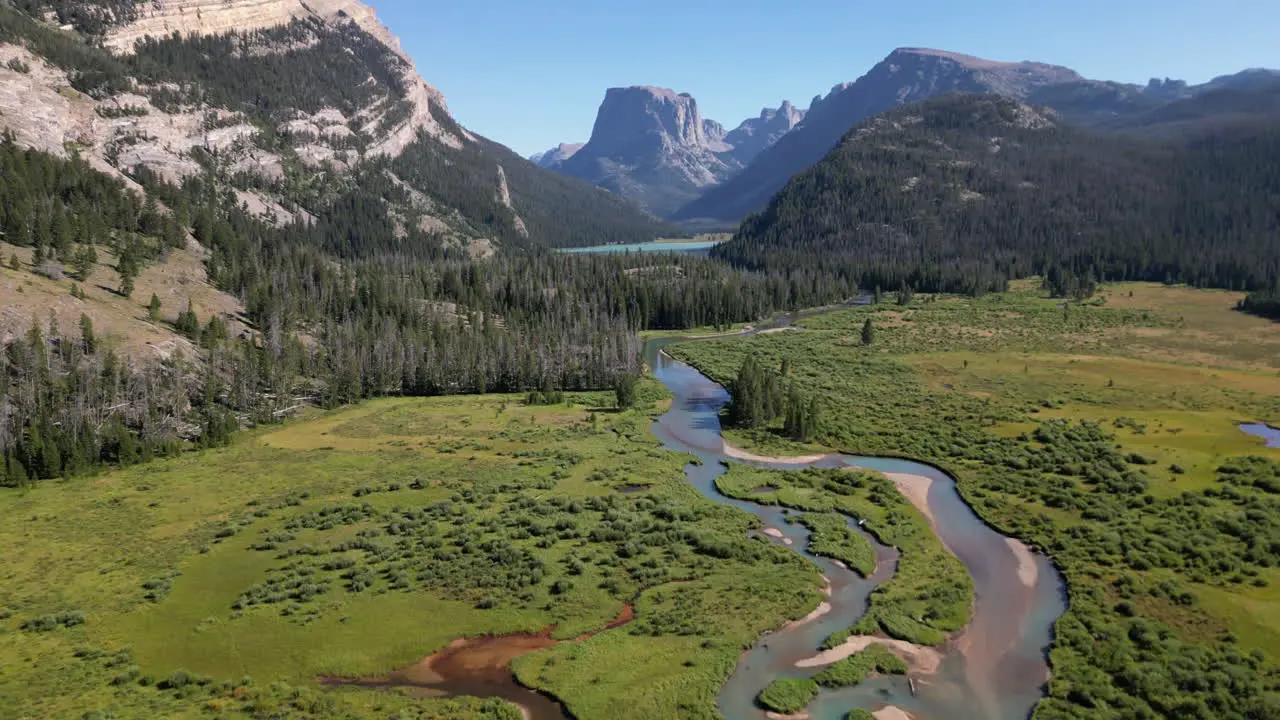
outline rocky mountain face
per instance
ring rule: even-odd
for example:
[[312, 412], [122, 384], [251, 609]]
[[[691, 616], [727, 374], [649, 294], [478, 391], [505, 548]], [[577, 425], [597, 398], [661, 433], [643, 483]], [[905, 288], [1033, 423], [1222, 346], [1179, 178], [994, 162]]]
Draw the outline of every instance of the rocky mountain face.
[[774, 144], [793, 129], [804, 119], [806, 112], [797, 108], [789, 101], [784, 100], [778, 109], [764, 108], [758, 117], [748, 119], [725, 136], [724, 141], [733, 147], [734, 158], [745, 164], [749, 163], [762, 152]]
[[[565, 213], [540, 205], [570, 201], [578, 208], [594, 208], [615, 220], [590, 227], [626, 237], [659, 235], [664, 231], [650, 218], [595, 189], [540, 170], [466, 130], [451, 117], [443, 95], [424, 80], [398, 42], [367, 5], [353, 0], [170, 0], [133, 3], [114, 0], [33, 4], [30, 15], [0, 5], [0, 130], [11, 131], [22, 145], [63, 156], [72, 148], [95, 168], [134, 185], [141, 172], [174, 184], [211, 172], [256, 215], [279, 225], [308, 220], [334, 195], [314, 178], [340, 178], [400, 162], [406, 155], [469, 170], [466, 183], [423, 172], [404, 202], [389, 203], [386, 211], [402, 236], [425, 234], [459, 246], [492, 247], [494, 242], [559, 242], [566, 232], [525, 222], [524, 214], [565, 217]], [[382, 170], [398, 188], [404, 182], [393, 166]], [[92, 38], [82, 43], [66, 27]]]
[[380, 43], [397, 57], [397, 74], [402, 85], [403, 99], [412, 105], [412, 112], [391, 127], [383, 128], [377, 142], [369, 148], [369, 152], [396, 155], [422, 131], [431, 136], [456, 147], [462, 138], [455, 138], [442, 131], [430, 112], [433, 104], [447, 112], [444, 96], [421, 78], [410, 57], [401, 49], [399, 40], [377, 18], [373, 8], [355, 0], [193, 0], [152, 0], [136, 3], [126, 22], [107, 30], [103, 39], [105, 45], [123, 53], [132, 52], [138, 42], [148, 37], [163, 38], [173, 34], [207, 36], [229, 33], [247, 33], [279, 27], [297, 20], [318, 19], [328, 24], [351, 23]]
[[719, 157], [724, 150], [722, 128], [705, 122], [693, 97], [662, 88], [637, 86], [609, 89], [599, 109], [590, 140], [578, 152], [551, 167], [559, 172], [591, 182], [626, 198], [658, 216], [671, 211], [709, 187], [721, 182], [740, 167]]
[[661, 88], [639, 86], [609, 89], [597, 115], [590, 141], [564, 158], [564, 152], [550, 151], [539, 156], [539, 163], [563, 173], [589, 181], [629, 199], [657, 215], [665, 215], [708, 189], [725, 181], [798, 123], [803, 114], [786, 101], [778, 110], [767, 109], [730, 132], [718, 122], [702, 117], [695, 99], [688, 94]]
[[815, 98], [806, 116], [797, 126], [760, 155], [738, 175], [672, 214], [674, 220], [707, 218], [734, 222], [751, 212], [761, 209], [789, 178], [820, 160], [850, 128], [864, 119], [895, 108], [953, 92], [992, 93], [1018, 101], [1053, 108], [1065, 121], [1099, 127], [1150, 111], [1172, 101], [1186, 98], [1213, 87], [1256, 83], [1266, 75], [1253, 71], [1225, 77], [1200, 86], [1188, 87], [1184, 82], [1156, 79], [1146, 86], [1091, 80], [1068, 68], [1035, 62], [999, 62], [946, 51], [921, 48], [899, 48], [856, 81], [835, 86], [825, 97]]

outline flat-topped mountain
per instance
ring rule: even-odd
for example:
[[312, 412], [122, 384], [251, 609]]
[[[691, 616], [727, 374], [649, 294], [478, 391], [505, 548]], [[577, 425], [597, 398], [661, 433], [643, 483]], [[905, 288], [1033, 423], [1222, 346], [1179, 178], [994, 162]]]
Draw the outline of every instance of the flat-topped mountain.
[[552, 167], [562, 173], [588, 181], [631, 200], [654, 214], [665, 214], [725, 179], [742, 166], [721, 155], [729, 148], [723, 143], [723, 129], [716, 124], [704, 121], [694, 98], [688, 94], [648, 85], [608, 89], [597, 114], [590, 140], [578, 151]]
[[538, 156], [538, 164], [594, 183], [631, 200], [655, 214], [664, 215], [729, 178], [798, 124], [804, 113], [785, 101], [779, 109], [767, 109], [730, 131], [716, 121], [702, 117], [696, 100], [690, 94], [649, 86], [610, 88], [598, 111], [590, 141], [576, 151], [564, 152], [565, 146]]

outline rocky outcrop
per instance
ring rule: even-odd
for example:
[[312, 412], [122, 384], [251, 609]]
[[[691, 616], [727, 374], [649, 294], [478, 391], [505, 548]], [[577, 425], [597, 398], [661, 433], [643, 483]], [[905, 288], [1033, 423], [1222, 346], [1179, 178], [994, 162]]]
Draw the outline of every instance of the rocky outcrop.
[[953, 92], [994, 93], [1017, 100], [1053, 107], [1069, 119], [1098, 118], [1147, 107], [1156, 100], [1144, 96], [1141, 87], [1087, 80], [1069, 68], [1034, 62], [1000, 62], [947, 51], [922, 48], [899, 48], [855, 82], [837, 85], [821, 100], [815, 99], [803, 121], [761, 153], [740, 174], [673, 213], [675, 219], [709, 218], [733, 222], [762, 207], [792, 176], [817, 162], [858, 122], [893, 108]]
[[501, 165], [497, 165], [498, 191], [498, 199], [503, 205], [514, 213], [513, 223], [518, 234], [523, 238], [528, 238], [529, 234], [526, 226], [523, 220], [519, 215], [513, 203], [505, 171]]
[[[367, 150], [368, 154], [397, 156], [422, 132], [452, 147], [460, 147], [462, 142], [472, 139], [464, 130], [454, 133], [446, 130], [434, 115], [432, 108], [448, 114], [444, 96], [420, 77], [412, 60], [403, 50], [398, 39], [378, 20], [372, 8], [356, 0], [188, 0], [150, 0], [136, 5], [136, 19], [113, 29], [106, 37], [105, 44], [121, 52], [130, 52], [138, 40], [148, 36], [163, 37], [175, 33], [201, 35], [254, 31], [278, 26], [299, 18], [318, 17], [329, 23], [352, 22], [393, 51], [401, 60], [406, 99], [413, 105], [411, 115], [389, 130], [380, 132]], [[306, 155], [314, 159], [330, 160], [329, 153], [314, 148]], [[380, 116], [367, 117], [366, 128], [379, 127]]]

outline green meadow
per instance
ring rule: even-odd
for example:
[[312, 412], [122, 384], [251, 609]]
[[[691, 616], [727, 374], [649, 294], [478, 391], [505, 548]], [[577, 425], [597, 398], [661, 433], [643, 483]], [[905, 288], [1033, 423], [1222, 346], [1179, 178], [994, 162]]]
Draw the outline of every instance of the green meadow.
[[[519, 717], [515, 707], [496, 700], [411, 698], [391, 692], [319, 689], [316, 678], [370, 676], [413, 663], [459, 637], [545, 630], [566, 641], [601, 629], [629, 603], [636, 607], [633, 623], [520, 659], [518, 670], [524, 683], [551, 691], [580, 716], [622, 706], [626, 717], [714, 717], [714, 697], [739, 655], [761, 632], [809, 612], [820, 599], [818, 571], [793, 553], [748, 536], [756, 518], [701, 498], [682, 478], [686, 456], [661, 450], [648, 427], [669, 401], [658, 383], [646, 381], [640, 389], [642, 410], [614, 411], [612, 394], [569, 394], [563, 406], [529, 406], [510, 396], [382, 400], [244, 434], [230, 447], [0, 494], [0, 608], [0, 717], [446, 717], [464, 719]], [[668, 690], [659, 697], [645, 690], [656, 682]]]

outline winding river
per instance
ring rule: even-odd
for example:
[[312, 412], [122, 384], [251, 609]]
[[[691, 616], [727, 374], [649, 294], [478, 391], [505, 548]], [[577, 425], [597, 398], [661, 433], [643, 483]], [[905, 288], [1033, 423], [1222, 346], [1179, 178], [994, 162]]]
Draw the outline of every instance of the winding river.
[[[807, 711], [812, 720], [838, 720], [854, 707], [875, 711], [892, 705], [919, 720], [1025, 720], [1041, 697], [1049, 671], [1046, 658], [1054, 621], [1066, 610], [1065, 587], [1061, 577], [1044, 556], [1032, 556], [1024, 547], [985, 525], [959, 496], [953, 479], [937, 468], [906, 460], [830, 454], [817, 458], [743, 460], [744, 455], [728, 447], [720, 434], [719, 411], [730, 399], [726, 390], [693, 368], [664, 354], [663, 347], [689, 338], [652, 340], [645, 346], [645, 358], [657, 378], [674, 394], [673, 407], [657, 421], [653, 430], [670, 449], [693, 454], [703, 462], [686, 467], [687, 478], [707, 497], [757, 515], [777, 542], [788, 545], [818, 565], [830, 583], [830, 611], [808, 622], [793, 624], [769, 634], [744, 655], [718, 698], [719, 708], [727, 720], [752, 720], [766, 716], [754, 703], [755, 696], [776, 677], [809, 677], [821, 667], [797, 667], [797, 663], [813, 657], [826, 636], [855, 624], [864, 613], [871, 590], [896, 572], [897, 551], [874, 542], [880, 562], [875, 574], [867, 580], [827, 559], [806, 552], [808, 530], [786, 521], [789, 510], [726, 498], [715, 489], [715, 479], [724, 472], [724, 462], [749, 462], [766, 468], [793, 469], [810, 466], [867, 468], [892, 474], [921, 488], [913, 501], [923, 507], [941, 541], [967, 568], [975, 585], [975, 601], [970, 626], [944, 646], [936, 671], [892, 678], [876, 678], [850, 689], [822, 693]], [[785, 316], [772, 327], [789, 325], [792, 318]]]
[[[789, 510], [727, 498], [716, 491], [715, 482], [730, 461], [781, 469], [858, 467], [886, 472], [930, 520], [937, 535], [968, 569], [976, 591], [970, 625], [936, 652], [928, 648], [906, 677], [875, 677], [854, 688], [823, 692], [807, 709], [811, 720], [841, 720], [852, 707], [875, 711], [887, 720], [908, 717], [918, 720], [1025, 720], [1041, 697], [1049, 671], [1046, 660], [1053, 624], [1066, 608], [1064, 582], [1049, 562], [985, 525], [960, 498], [953, 479], [937, 468], [906, 460], [831, 454], [802, 458], [759, 458], [727, 446], [720, 432], [719, 411], [730, 400], [727, 391], [695, 369], [664, 354], [663, 347], [694, 338], [653, 339], [645, 345], [645, 360], [657, 378], [674, 394], [672, 408], [654, 423], [654, 432], [669, 449], [694, 455], [702, 462], [686, 465], [686, 478], [708, 498], [760, 517], [766, 536], [799, 552], [818, 566], [830, 585], [824, 612], [769, 633], [744, 654], [717, 699], [725, 720], [762, 720], [766, 715], [754, 702], [759, 692], [777, 677], [810, 677], [835, 659], [818, 656], [818, 648], [829, 635], [854, 625], [866, 611], [869, 594], [897, 571], [898, 551], [864, 534], [876, 550], [879, 565], [871, 577], [865, 579], [832, 560], [807, 553], [808, 529], [788, 521]], [[556, 700], [518, 685], [508, 666], [513, 658], [557, 643], [546, 633], [461, 640], [412, 666], [382, 677], [358, 679], [324, 678], [325, 685], [405, 689], [418, 695], [502, 697], [522, 706], [530, 720], [557, 720], [568, 716]], [[779, 329], [818, 311], [777, 317], [765, 327]], [[629, 609], [608, 627], [618, 627], [631, 619]]]

